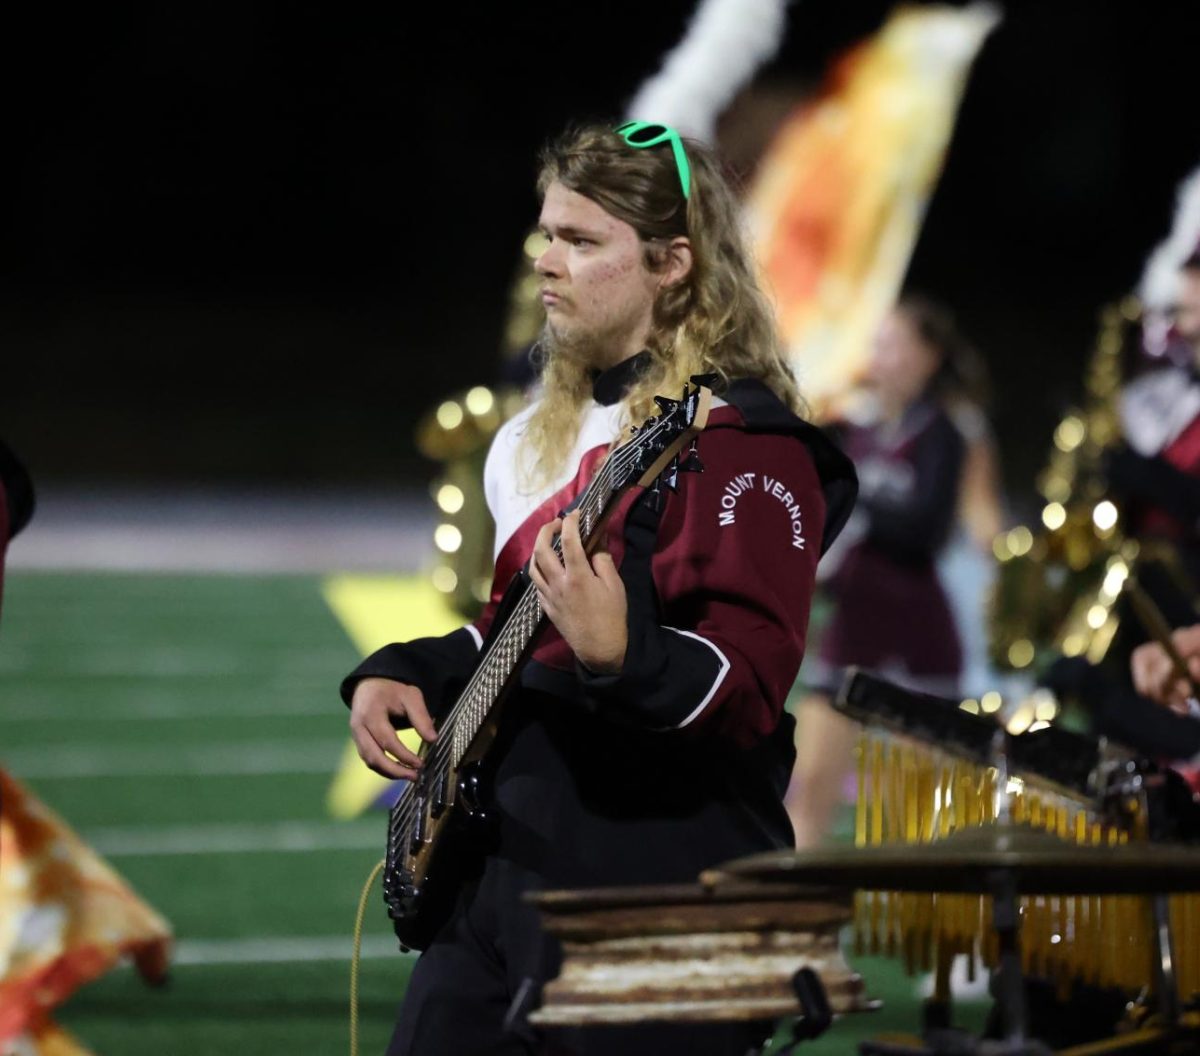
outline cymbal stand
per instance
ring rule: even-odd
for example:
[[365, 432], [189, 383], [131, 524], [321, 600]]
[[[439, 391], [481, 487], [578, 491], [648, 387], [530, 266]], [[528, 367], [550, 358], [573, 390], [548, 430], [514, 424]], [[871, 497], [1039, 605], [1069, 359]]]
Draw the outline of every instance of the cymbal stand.
[[801, 1015], [793, 1020], [791, 1027], [792, 1039], [778, 1052], [778, 1056], [789, 1056], [801, 1042], [817, 1038], [825, 1032], [833, 1022], [833, 1015], [823, 983], [817, 974], [810, 967], [801, 967], [792, 978], [792, 986], [801, 1008]]

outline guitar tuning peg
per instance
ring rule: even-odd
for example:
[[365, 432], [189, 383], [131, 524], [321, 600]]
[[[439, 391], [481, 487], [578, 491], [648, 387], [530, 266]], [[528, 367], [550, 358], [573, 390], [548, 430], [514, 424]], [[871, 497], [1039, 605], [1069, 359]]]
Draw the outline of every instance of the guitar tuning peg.
[[647, 507], [651, 512], [656, 514], [661, 512], [663, 505], [663, 500], [661, 482], [661, 478], [655, 480], [649, 489], [646, 496], [645, 501]]
[[668, 412], [677, 406], [677, 402], [661, 395], [654, 395], [654, 401], [664, 413]]
[[687, 454], [683, 461], [679, 463], [678, 468], [680, 472], [694, 472], [699, 473], [704, 472], [704, 466], [697, 450], [698, 438], [693, 438], [691, 445]]
[[680, 470], [679, 457], [675, 457], [672, 461], [660, 479], [665, 487], [669, 488], [673, 492], [678, 492], [678, 474]]

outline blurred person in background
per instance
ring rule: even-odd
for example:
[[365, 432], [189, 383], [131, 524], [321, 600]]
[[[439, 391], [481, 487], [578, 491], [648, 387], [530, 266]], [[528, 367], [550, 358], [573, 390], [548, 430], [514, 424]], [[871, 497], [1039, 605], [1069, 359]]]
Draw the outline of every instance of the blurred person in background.
[[[1171, 307], [1163, 313], [1158, 340], [1148, 343], [1161, 361], [1129, 382], [1121, 392], [1119, 407], [1124, 441], [1104, 453], [1108, 494], [1123, 505], [1125, 533], [1141, 543], [1135, 581], [1173, 632], [1181, 656], [1195, 668], [1200, 594], [1200, 249], [1198, 245], [1179, 267]], [[1093, 665], [1078, 657], [1060, 657], [1041, 679], [1060, 696], [1078, 699], [1091, 717], [1093, 731], [1161, 760], [1169, 761], [1199, 788], [1200, 725], [1187, 703], [1193, 689], [1173, 673], [1173, 665], [1162, 646], [1151, 640], [1135, 607], [1123, 596], [1119, 628], [1102, 664]]]
[[[1179, 270], [1177, 296], [1166, 338], [1166, 357], [1170, 364], [1150, 371], [1131, 382], [1122, 393], [1120, 411], [1126, 443], [1109, 452], [1106, 467], [1109, 492], [1126, 505], [1127, 533], [1136, 538], [1164, 543], [1174, 552], [1191, 583], [1185, 606], [1194, 604], [1196, 589], [1200, 587], [1200, 244]], [[1174, 612], [1165, 613], [1173, 624], [1190, 622], [1187, 612], [1176, 603]], [[1160, 605], [1171, 607], [1171, 600], [1159, 596]]]
[[1001, 684], [1002, 678], [992, 666], [988, 654], [987, 600], [994, 581], [996, 566], [993, 543], [1004, 527], [1005, 515], [1000, 462], [995, 435], [987, 415], [987, 384], [982, 367], [976, 367], [970, 393], [961, 393], [949, 399], [947, 409], [965, 444], [955, 527], [938, 560], [938, 573], [952, 607], [961, 642], [963, 656], [960, 688], [965, 695], [978, 696]]
[[1107, 661], [1094, 665], [1083, 656], [1061, 657], [1044, 673], [1040, 681], [1062, 698], [1075, 698], [1087, 704], [1096, 732], [1149, 757], [1181, 777], [1189, 790], [1171, 810], [1159, 813], [1156, 822], [1174, 827], [1174, 831], [1157, 834], [1157, 838], [1200, 840], [1200, 816], [1192, 793], [1200, 793], [1200, 708], [1196, 688], [1200, 683], [1200, 623], [1194, 623], [1172, 630], [1169, 638], [1187, 673], [1181, 672], [1163, 645], [1153, 639], [1134, 647], [1122, 670]]
[[[495, 846], [485, 846], [452, 911], [414, 968], [389, 1053], [527, 1053], [547, 1051], [518, 1012], [506, 1025], [510, 1002], [555, 975], [558, 952], [523, 895], [543, 889], [694, 881], [703, 869], [751, 852], [782, 848], [793, 842], [783, 798], [794, 757], [792, 720], [783, 707], [802, 658], [817, 560], [848, 518], [856, 488], [852, 464], [822, 433], [796, 415], [803, 406], [739, 228], [739, 208], [714, 155], [664, 126], [634, 124], [618, 131], [590, 126], [569, 134], [542, 155], [540, 226], [549, 243], [537, 262], [547, 319], [540, 397], [499, 430], [488, 458], [484, 486], [497, 530], [493, 600], [476, 623], [444, 637], [387, 646], [366, 659], [342, 684], [353, 736], [365, 764], [390, 778], [413, 778], [421, 761], [396, 739], [395, 726], [410, 723], [426, 742], [476, 664], [506, 586], [525, 566], [548, 619], [501, 720], [492, 799], [500, 821]], [[704, 472], [679, 472], [676, 489], [632, 489], [607, 525], [608, 543], [589, 557], [581, 547], [577, 514], [561, 515], [580, 496], [612, 443], [651, 413], [656, 394], [678, 395], [690, 376], [713, 373], [718, 399], [696, 444]], [[552, 1051], [571, 1054], [680, 1052], [740, 1056], [769, 1037], [771, 1023], [569, 1029], [555, 1032]], [[551, 547], [561, 532], [563, 562]]]
[[964, 654], [956, 619], [938, 574], [937, 561], [964, 505], [981, 492], [988, 499], [967, 524], [973, 536], [989, 545], [998, 523], [994, 459], [983, 413], [984, 369], [947, 310], [924, 297], [906, 296], [881, 325], [868, 369], [866, 397], [832, 430], [857, 467], [861, 500], [827, 564], [832, 569], [821, 581], [834, 609], [822, 634], [817, 656], [804, 666], [803, 681], [809, 691], [797, 709], [797, 764], [787, 798], [799, 848], [814, 846], [826, 836], [849, 769], [857, 727], [831, 710], [830, 703], [846, 668], [856, 665], [913, 690], [953, 697], [959, 693]]

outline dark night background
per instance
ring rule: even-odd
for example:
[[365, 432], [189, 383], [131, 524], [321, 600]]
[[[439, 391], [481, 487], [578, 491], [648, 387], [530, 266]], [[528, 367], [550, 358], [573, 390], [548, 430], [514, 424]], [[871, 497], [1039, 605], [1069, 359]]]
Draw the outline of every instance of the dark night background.
[[[614, 116], [684, 30], [692, 0], [636, 4], [307, 6], [189, 3], [97, 10], [43, 5], [8, 27], [3, 44], [10, 214], [3, 245], [1, 432], [43, 482], [412, 484], [433, 473], [412, 447], [413, 423], [439, 396], [495, 375], [508, 284], [536, 205], [531, 188], [537, 145], [573, 117]], [[1048, 1], [1011, 6], [975, 65], [946, 165], [911, 268], [910, 283], [953, 304], [988, 359], [996, 381], [995, 417], [1013, 500], [1029, 494], [1058, 412], [1078, 394], [1099, 307], [1131, 289], [1152, 246], [1168, 232], [1176, 183], [1200, 161], [1196, 6]], [[809, 0], [792, 7], [784, 50], [761, 76], [770, 83], [813, 82], [837, 52], [881, 24], [887, 3]]]

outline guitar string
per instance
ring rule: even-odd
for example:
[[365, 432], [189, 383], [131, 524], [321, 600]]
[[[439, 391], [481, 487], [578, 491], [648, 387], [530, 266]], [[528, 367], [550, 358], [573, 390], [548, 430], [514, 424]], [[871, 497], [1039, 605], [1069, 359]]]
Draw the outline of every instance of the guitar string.
[[[515, 630], [520, 628], [522, 621], [531, 615], [530, 608], [537, 604], [536, 587], [530, 584], [515, 608], [504, 629], [490, 648], [488, 654], [479, 665], [474, 676], [443, 721], [442, 730], [451, 732], [464, 711], [469, 710], [472, 704], [471, 695], [491, 673], [487, 669], [496, 655], [516, 644], [512, 639], [521, 637]], [[625, 445], [604, 464], [586, 490], [579, 507], [589, 518], [596, 518], [603, 504], [617, 489], [610, 486], [614, 473], [625, 468], [634, 458], [637, 447], [654, 436], [666, 423], [659, 420], [638, 444]], [[561, 557], [561, 538], [553, 543], [555, 553]], [[439, 738], [434, 748], [450, 741]]]

